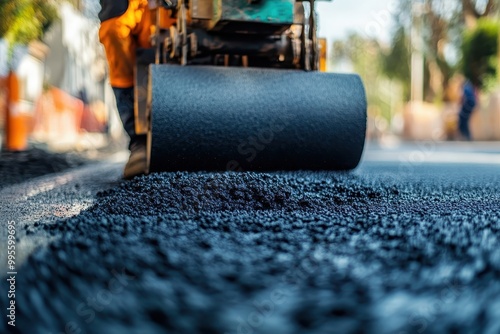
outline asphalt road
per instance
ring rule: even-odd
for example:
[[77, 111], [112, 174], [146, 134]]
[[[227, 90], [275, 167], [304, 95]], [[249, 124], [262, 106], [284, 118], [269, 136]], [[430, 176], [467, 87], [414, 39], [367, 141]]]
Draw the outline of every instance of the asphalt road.
[[12, 185], [34, 178], [51, 173], [56, 173], [85, 164], [88, 160], [76, 154], [64, 154], [50, 153], [38, 148], [34, 148], [29, 150], [20, 152], [14, 152], [0, 151], [0, 189]]
[[[17, 221], [18, 245], [24, 255], [18, 264], [16, 279], [16, 327], [8, 327], [5, 315], [0, 323], [0, 333], [356, 333], [500, 333], [500, 150], [496, 144], [448, 144], [424, 143], [386, 149], [370, 146], [360, 167], [351, 173], [175, 173], [156, 174], [126, 182], [115, 181], [120, 169], [120, 159], [3, 189], [0, 197], [9, 199], [10, 205], [2, 204], [2, 218]], [[7, 309], [7, 280], [1, 282], [0, 310]], [[51, 185], [37, 192], [35, 183]], [[50, 208], [62, 206], [67, 209], [56, 212]]]

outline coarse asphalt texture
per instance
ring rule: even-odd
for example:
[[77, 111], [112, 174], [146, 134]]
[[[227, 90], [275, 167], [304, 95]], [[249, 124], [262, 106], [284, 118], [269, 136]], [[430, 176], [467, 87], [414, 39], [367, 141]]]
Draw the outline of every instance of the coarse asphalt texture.
[[[17, 272], [16, 327], [8, 327], [5, 318], [0, 323], [0, 333], [362, 333], [500, 333], [500, 177], [498, 164], [417, 164], [365, 161], [355, 172], [199, 173], [163, 173], [140, 177], [99, 194], [95, 205], [73, 218], [36, 226], [35, 233], [55, 237], [50, 245], [36, 250]], [[0, 295], [0, 309], [7, 309], [6, 294]], [[6, 291], [6, 280], [1, 280], [1, 290]]]
[[55, 173], [82, 165], [88, 161], [80, 155], [72, 153], [54, 153], [38, 148], [32, 148], [28, 150], [16, 152], [0, 151], [0, 189], [5, 187], [11, 185], [44, 175]]

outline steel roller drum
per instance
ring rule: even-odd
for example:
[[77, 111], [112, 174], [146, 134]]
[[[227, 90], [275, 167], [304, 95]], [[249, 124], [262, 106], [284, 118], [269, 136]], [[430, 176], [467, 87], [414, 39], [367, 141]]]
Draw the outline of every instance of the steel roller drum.
[[292, 70], [198, 66], [151, 65], [150, 102], [152, 116], [150, 150], [150, 172], [167, 171], [238, 171], [309, 170], [347, 170], [355, 168], [360, 160], [365, 140], [367, 109], [366, 95], [361, 79], [356, 75], [310, 72]]

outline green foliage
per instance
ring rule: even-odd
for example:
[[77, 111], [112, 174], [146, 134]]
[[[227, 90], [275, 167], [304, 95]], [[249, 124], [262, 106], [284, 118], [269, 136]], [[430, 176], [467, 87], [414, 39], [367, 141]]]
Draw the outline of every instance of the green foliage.
[[461, 65], [463, 73], [472, 83], [478, 87], [484, 88], [494, 81], [496, 76], [498, 41], [498, 36], [500, 27], [499, 22], [484, 18], [479, 20], [476, 28], [465, 33], [463, 38], [462, 49], [463, 56]]
[[382, 71], [391, 79], [397, 80], [403, 84], [404, 97], [407, 101], [410, 96], [411, 66], [411, 49], [410, 40], [403, 27], [399, 27], [394, 34], [392, 40], [390, 48], [388, 51], [383, 53], [382, 60]]
[[6, 38], [11, 46], [16, 44], [25, 45], [34, 40], [42, 38], [43, 34], [57, 17], [57, 10], [54, 2], [45, 0], [19, 0], [15, 1], [7, 0], [0, 0], [0, 11], [2, 18], [0, 25], [0, 37]]
[[0, 38], [3, 38], [9, 29], [12, 25], [12, 23], [15, 18], [16, 8], [17, 10], [18, 5], [16, 1], [6, 0], [0, 0], [0, 14], [1, 18], [0, 23]]
[[409, 73], [411, 53], [410, 38], [412, 34], [418, 38], [413, 42], [413, 47], [418, 48], [424, 57], [424, 95], [426, 100], [432, 102], [449, 99], [449, 82], [460, 69], [461, 48], [463, 39], [463, 31], [475, 26], [481, 18], [494, 16], [498, 7], [498, 0], [463, 0], [459, 1], [441, 0], [427, 0], [423, 1], [407, 0], [396, 0], [393, 12], [394, 27], [392, 31], [392, 40], [389, 52], [384, 52], [383, 68], [385, 75], [404, 83], [404, 95], [408, 100], [410, 93], [410, 77]]
[[382, 49], [377, 40], [365, 37], [357, 33], [352, 33], [344, 40], [339, 40], [334, 42], [333, 47], [333, 62], [338, 65], [345, 64], [352, 66], [351, 70], [360, 75], [365, 85], [366, 93], [369, 107], [369, 114], [373, 117], [382, 117], [390, 122], [394, 111], [390, 101], [397, 101], [401, 90], [397, 81], [392, 80], [383, 72], [384, 60], [382, 56]]

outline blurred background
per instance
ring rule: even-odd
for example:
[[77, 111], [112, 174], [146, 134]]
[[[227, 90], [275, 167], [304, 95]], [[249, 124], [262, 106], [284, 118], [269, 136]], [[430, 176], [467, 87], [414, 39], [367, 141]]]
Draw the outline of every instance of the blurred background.
[[472, 86], [474, 105], [471, 111], [469, 122], [472, 140], [481, 141], [500, 140], [500, 88], [497, 70], [500, 61], [499, 40], [499, 28], [500, 6], [497, 0], [393, 0], [359, 3], [344, 1], [336, 1], [332, 3], [320, 3], [319, 8], [321, 33], [328, 38], [330, 49], [330, 70], [341, 72], [358, 72], [365, 81], [369, 103], [369, 138], [387, 144], [395, 140], [437, 140], [449, 141], [469, 139], [458, 130], [460, 114], [467, 114], [468, 99], [464, 97], [464, 86], [467, 82]]
[[[320, 29], [319, 35], [327, 40], [328, 72], [358, 72], [365, 82], [369, 104], [368, 139], [385, 146], [407, 141], [495, 141], [500, 140], [500, 81], [497, 71], [500, 61], [500, 6], [497, 0], [394, 0], [356, 2], [344, 0], [329, 2], [318, 2], [317, 9]], [[107, 79], [107, 65], [103, 49], [98, 40], [98, 22], [99, 0], [0, 0], [0, 125], [3, 151], [22, 151], [34, 147], [42, 147], [55, 151], [80, 151], [91, 152], [112, 146], [124, 147], [125, 141], [115, 107], [114, 97]], [[459, 131], [460, 114], [470, 112], [471, 139]]]

